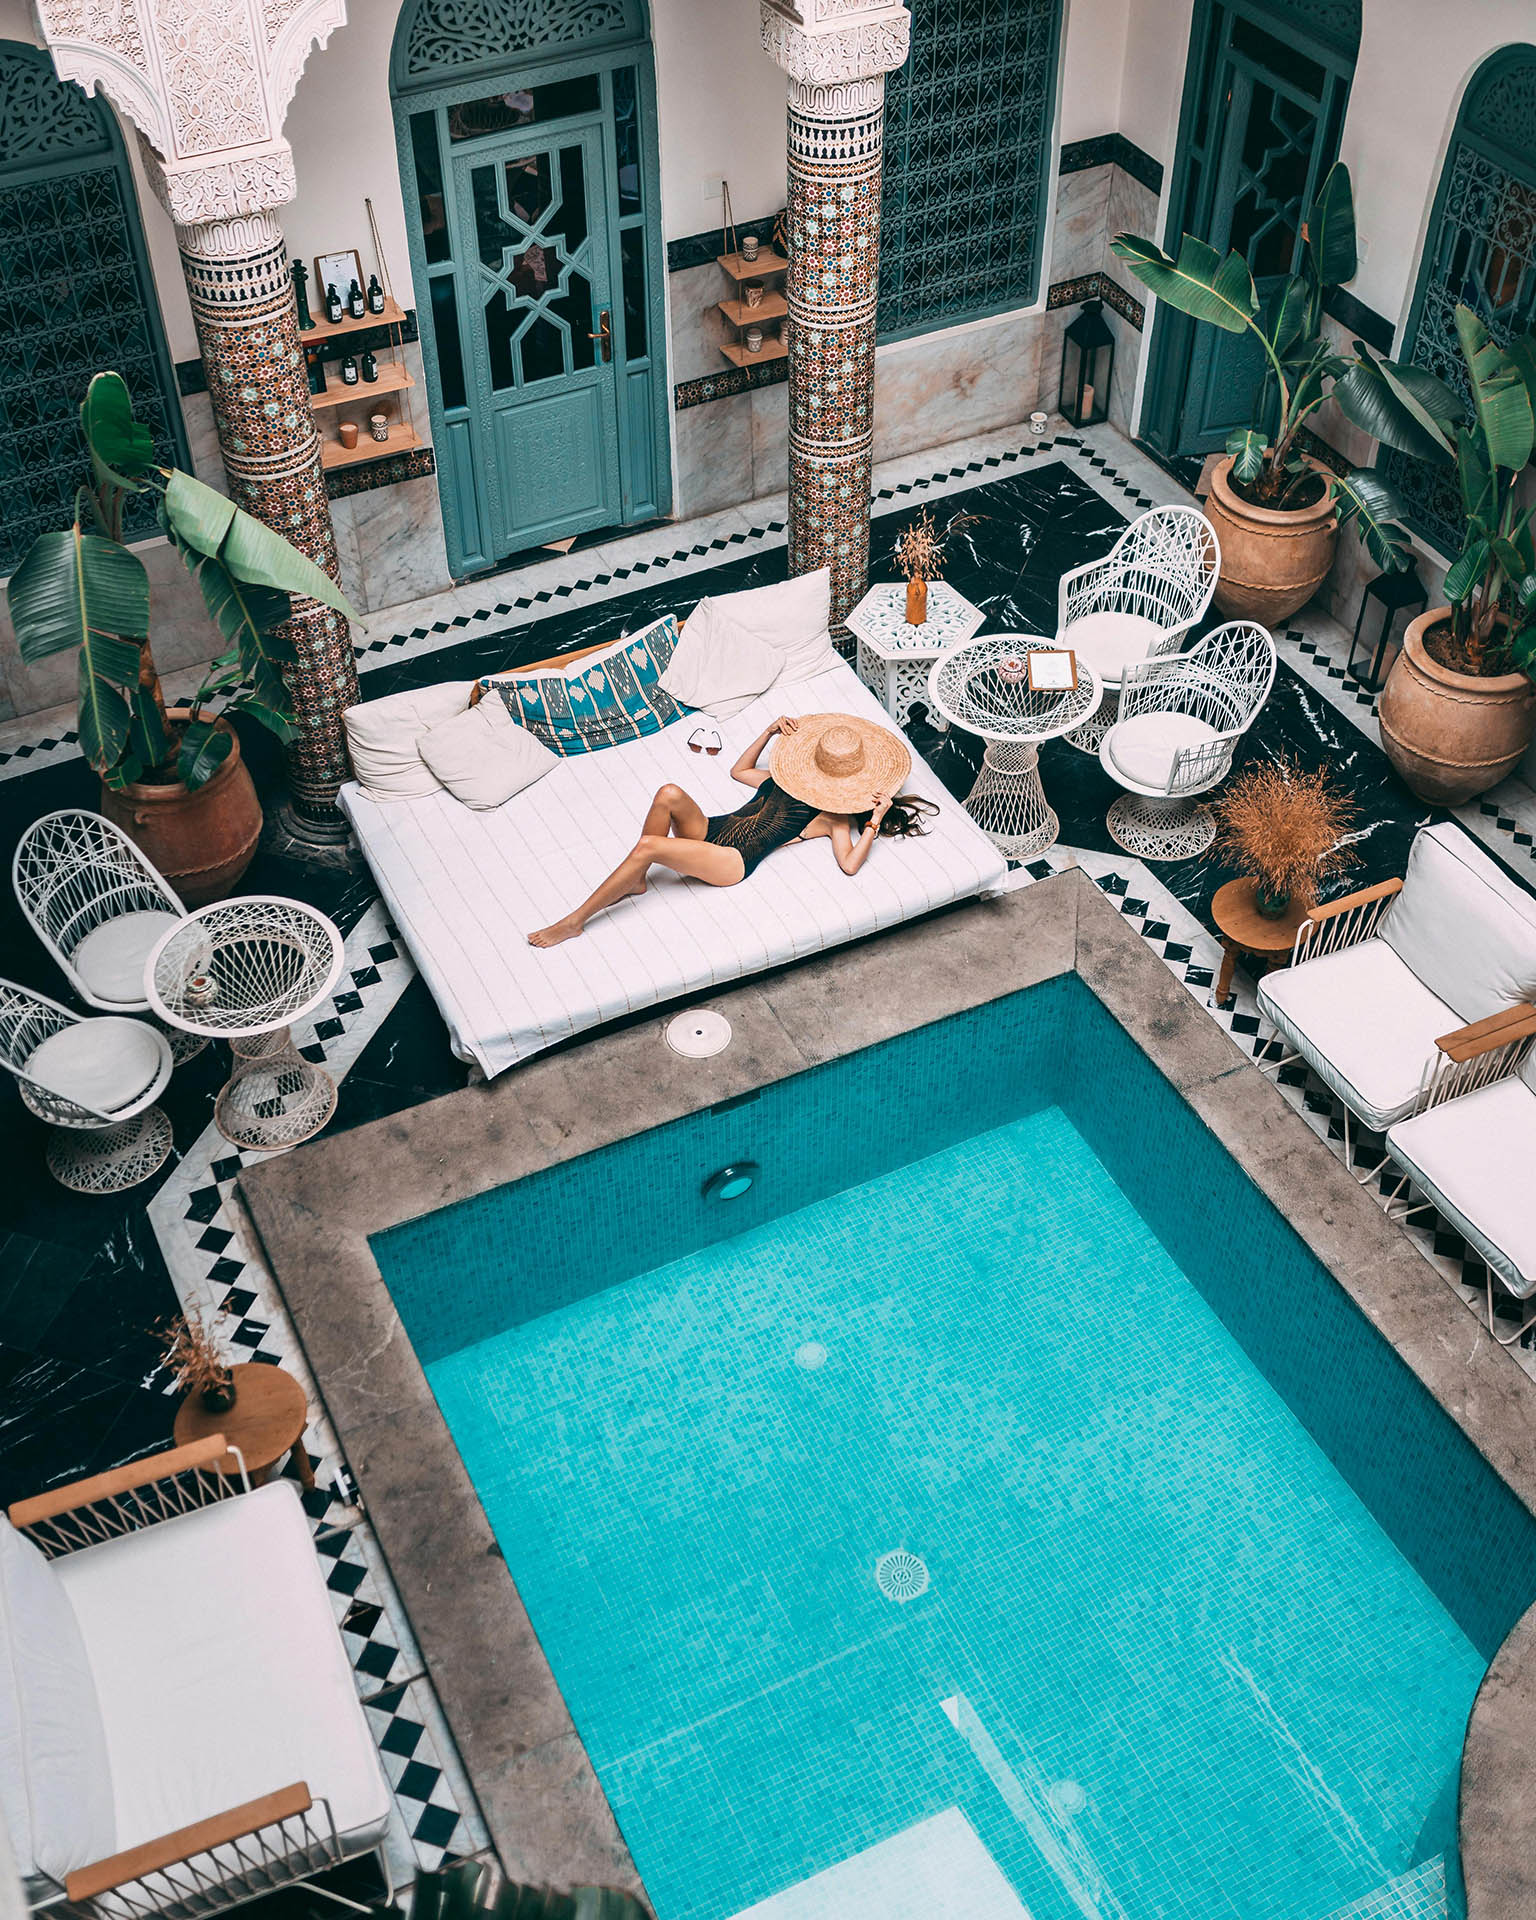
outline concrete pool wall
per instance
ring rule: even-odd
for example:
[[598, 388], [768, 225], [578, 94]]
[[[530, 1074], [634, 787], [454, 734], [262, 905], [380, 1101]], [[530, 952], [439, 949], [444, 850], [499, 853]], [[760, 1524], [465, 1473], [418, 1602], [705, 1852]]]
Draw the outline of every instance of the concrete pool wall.
[[[469, 1089], [247, 1170], [240, 1183], [402, 1596], [503, 1864], [514, 1878], [565, 1885], [587, 1882], [638, 1886], [633, 1865], [368, 1245], [371, 1235], [896, 1035], [1060, 975], [1075, 973], [1206, 1125], [1528, 1511], [1536, 1514], [1536, 1399], [1521, 1372], [1290, 1107], [1080, 873], [1070, 872], [993, 901], [976, 902], [864, 944], [709, 997], [734, 1026], [732, 1047], [704, 1062], [671, 1053], [655, 1015], [537, 1060], [490, 1086]], [[1527, 1656], [1536, 1628], [1528, 1614], [1494, 1662], [1473, 1712], [1462, 1782], [1461, 1841], [1470, 1920], [1507, 1920], [1536, 1911], [1536, 1675]]]

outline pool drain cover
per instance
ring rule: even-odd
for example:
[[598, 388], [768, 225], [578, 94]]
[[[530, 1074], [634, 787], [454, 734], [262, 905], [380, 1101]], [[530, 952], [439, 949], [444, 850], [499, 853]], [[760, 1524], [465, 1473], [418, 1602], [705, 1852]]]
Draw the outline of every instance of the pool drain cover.
[[1075, 1780], [1066, 1779], [1055, 1782], [1050, 1788], [1048, 1798], [1058, 1814], [1071, 1819], [1082, 1813], [1087, 1805], [1087, 1794], [1081, 1784]]
[[721, 1013], [708, 1009], [689, 1009], [668, 1021], [664, 1031], [666, 1042], [677, 1053], [688, 1058], [707, 1058], [722, 1052], [730, 1045], [733, 1035], [730, 1023]]
[[875, 1564], [875, 1580], [885, 1598], [897, 1603], [905, 1603], [915, 1599], [929, 1589], [929, 1569], [921, 1558], [902, 1548], [885, 1554]]
[[812, 1341], [803, 1344], [797, 1349], [794, 1357], [797, 1366], [804, 1370], [811, 1371], [818, 1370], [825, 1364], [828, 1357], [828, 1350], [822, 1343]]

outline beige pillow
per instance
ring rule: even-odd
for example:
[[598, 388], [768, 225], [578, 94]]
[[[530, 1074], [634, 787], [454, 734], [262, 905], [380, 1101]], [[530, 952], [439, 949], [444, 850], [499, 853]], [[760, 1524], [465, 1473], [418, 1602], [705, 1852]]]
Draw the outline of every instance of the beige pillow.
[[[780, 679], [785, 682], [804, 681], [840, 663], [829, 637], [831, 569], [825, 568], [783, 582], [716, 597], [700, 604], [711, 607], [775, 648], [782, 660]], [[698, 617], [698, 608], [688, 624]]]
[[785, 662], [776, 648], [735, 621], [720, 600], [707, 599], [700, 603], [686, 623], [671, 662], [660, 678], [660, 686], [684, 706], [706, 711], [717, 720], [729, 720], [779, 680]]
[[503, 700], [491, 697], [439, 724], [419, 740], [420, 759], [442, 785], [468, 808], [483, 810], [498, 807], [560, 763], [560, 757], [514, 721]]
[[348, 708], [343, 715], [354, 774], [362, 788], [376, 800], [392, 800], [424, 797], [438, 791], [439, 782], [420, 757], [419, 742], [428, 731], [467, 708], [473, 683], [451, 682], [406, 691]]

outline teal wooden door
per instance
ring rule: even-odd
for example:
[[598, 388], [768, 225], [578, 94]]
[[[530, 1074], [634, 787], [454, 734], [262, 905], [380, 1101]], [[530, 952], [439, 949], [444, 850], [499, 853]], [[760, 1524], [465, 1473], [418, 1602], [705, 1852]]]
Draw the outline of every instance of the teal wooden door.
[[[1278, 9], [1216, 3], [1197, 14], [1190, 83], [1187, 87], [1168, 239], [1173, 249], [1181, 232], [1193, 232], [1223, 253], [1235, 249], [1250, 263], [1261, 301], [1273, 295], [1299, 263], [1304, 216], [1337, 152], [1354, 53], [1309, 37], [1294, 14], [1283, 24]], [[1223, 448], [1231, 431], [1250, 424], [1266, 362], [1252, 335], [1232, 335], [1197, 324], [1163, 307], [1156, 318], [1143, 429], [1150, 442], [1166, 455], [1202, 455]], [[1340, 6], [1340, 30], [1348, 39], [1351, 8]], [[1353, 11], [1353, 38], [1358, 41], [1358, 8]]]
[[542, 131], [484, 143], [454, 157], [455, 256], [467, 269], [468, 397], [491, 459], [484, 481], [494, 553], [505, 554], [620, 521], [622, 510], [609, 213], [604, 183], [602, 128], [591, 124], [564, 132]]

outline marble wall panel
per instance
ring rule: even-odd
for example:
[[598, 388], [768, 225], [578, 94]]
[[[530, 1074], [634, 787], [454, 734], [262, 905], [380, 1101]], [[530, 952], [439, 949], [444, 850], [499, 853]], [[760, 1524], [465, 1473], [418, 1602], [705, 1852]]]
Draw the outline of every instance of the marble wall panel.
[[717, 510], [754, 497], [753, 410], [754, 394], [746, 393], [680, 411], [673, 415], [677, 466], [676, 516], [686, 517]]
[[731, 284], [715, 263], [699, 266], [668, 275], [670, 342], [669, 379], [674, 383], [720, 373], [727, 365], [719, 350], [722, 340], [735, 337], [716, 304], [731, 291]]
[[910, 340], [881, 351], [876, 364], [875, 459], [882, 460], [1023, 420], [1039, 402], [1044, 315], [1031, 314]]
[[1098, 271], [1103, 263], [1106, 223], [1111, 195], [1111, 178], [1120, 170], [1109, 164], [1061, 175], [1058, 184], [1054, 225], [1051, 238], [1049, 280], [1055, 282]]
[[333, 502], [333, 518], [337, 508], [350, 507], [358, 573], [363, 599], [359, 609], [371, 613], [448, 587], [452, 584], [447, 562], [436, 476], [425, 476]]
[[188, 440], [192, 473], [206, 484], [227, 496], [229, 487], [214, 423], [210, 396], [206, 392], [183, 396], [181, 402], [183, 418]]
[[[1103, 263], [1108, 270], [1112, 257], [1107, 254], [1108, 243], [1118, 234], [1125, 231], [1156, 239], [1160, 209], [1159, 198], [1142, 183], [1117, 167], [1111, 167], [1107, 200], [1105, 230], [1106, 259]], [[1133, 284], [1122, 268], [1118, 277], [1143, 299], [1145, 294], [1137, 282]]]
[[752, 422], [753, 498], [786, 491], [788, 483], [788, 386], [782, 385], [754, 390], [749, 396]]

